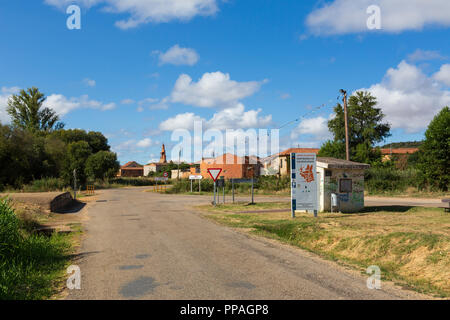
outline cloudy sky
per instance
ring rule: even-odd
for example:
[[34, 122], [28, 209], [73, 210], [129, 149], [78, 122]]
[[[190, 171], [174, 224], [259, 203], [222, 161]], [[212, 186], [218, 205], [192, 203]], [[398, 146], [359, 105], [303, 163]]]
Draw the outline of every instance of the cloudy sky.
[[[56, 110], [69, 128], [101, 131], [107, 136], [122, 163], [132, 160], [145, 163], [157, 158], [162, 142], [171, 147], [171, 132], [179, 128], [192, 129], [194, 121], [203, 121], [205, 127], [218, 129], [281, 128], [281, 147], [319, 147], [329, 136], [326, 125], [341, 88], [351, 92], [361, 89], [373, 92], [393, 128], [393, 136], [386, 142], [422, 140], [427, 124], [440, 109], [450, 103], [450, 0], [343, 0], [325, 1], [271, 0], [267, 1], [249, 0], [17, 0], [0, 2], [0, 35], [2, 42], [0, 53], [0, 122], [9, 123], [5, 110], [8, 98], [20, 89], [35, 86], [47, 95], [46, 105]], [[81, 30], [68, 30], [66, 22], [69, 16], [66, 11], [72, 3], [81, 6]], [[380, 7], [381, 29], [368, 29], [367, 22], [374, 13], [373, 5]], [[298, 122], [283, 126], [299, 117]]]

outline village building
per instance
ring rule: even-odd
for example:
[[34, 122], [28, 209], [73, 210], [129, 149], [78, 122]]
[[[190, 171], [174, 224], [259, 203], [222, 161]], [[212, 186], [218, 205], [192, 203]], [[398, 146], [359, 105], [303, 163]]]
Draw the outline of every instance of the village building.
[[341, 212], [358, 212], [364, 208], [364, 178], [365, 170], [371, 167], [370, 165], [355, 162], [332, 158], [323, 158], [319, 157], [317, 160], [317, 169], [319, 185], [319, 194], [320, 211], [331, 211], [331, 196], [333, 193], [337, 195], [339, 202], [339, 208]]
[[167, 162], [167, 158], [165, 149], [165, 145], [163, 143], [160, 157], [160, 161], [156, 163], [150, 163], [144, 166], [143, 176], [147, 177], [152, 173], [156, 173], [161, 172], [162, 169], [168, 164]]
[[261, 167], [260, 174], [263, 176], [277, 175], [278, 176], [289, 176], [289, 171], [290, 157], [291, 153], [308, 153], [312, 154], [313, 153], [317, 155], [320, 149], [312, 148], [291, 148], [286, 150], [275, 155], [270, 156], [261, 160]]
[[134, 161], [132, 161], [127, 163], [120, 168], [119, 176], [122, 177], [142, 177], [144, 174], [144, 166], [141, 165]]
[[225, 154], [215, 158], [202, 159], [199, 172], [192, 173], [195, 169], [195, 171], [199, 171], [196, 169], [191, 167], [191, 174], [200, 174], [205, 179], [211, 179], [207, 169], [214, 169], [218, 168], [222, 169], [221, 178], [228, 179], [250, 179], [259, 176], [260, 170], [260, 165], [255, 157], [241, 157], [231, 154]]
[[394, 162], [397, 169], [405, 170], [408, 167], [409, 157], [414, 154], [418, 152], [419, 152], [419, 148], [384, 148], [386, 149], [381, 149], [382, 159], [383, 162], [392, 161]]

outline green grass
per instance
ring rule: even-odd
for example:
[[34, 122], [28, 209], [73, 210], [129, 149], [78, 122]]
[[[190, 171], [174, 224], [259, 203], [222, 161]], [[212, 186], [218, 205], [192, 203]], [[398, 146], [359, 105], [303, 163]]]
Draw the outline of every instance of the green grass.
[[11, 208], [7, 200], [1, 199], [0, 205], [0, 300], [31, 300], [48, 299], [55, 293], [58, 286], [58, 282], [63, 278], [64, 271], [70, 260], [71, 244], [71, 235], [54, 235], [50, 237], [41, 235], [36, 235], [29, 232], [29, 224], [24, 225]]
[[[352, 266], [363, 272], [369, 265], [376, 265], [381, 268], [384, 280], [392, 280], [421, 292], [429, 293], [442, 297], [450, 297], [450, 215], [444, 213], [442, 209], [426, 208], [406, 208], [400, 212], [392, 208], [383, 208], [383, 211], [378, 211], [374, 208], [367, 208], [362, 214], [320, 214], [317, 220], [309, 214], [298, 214], [297, 219], [291, 219], [289, 213], [242, 213], [242, 205], [213, 207], [201, 206], [210, 212], [206, 217], [222, 224], [281, 241], [315, 253], [325, 258]], [[272, 207], [277, 204], [267, 204]]]

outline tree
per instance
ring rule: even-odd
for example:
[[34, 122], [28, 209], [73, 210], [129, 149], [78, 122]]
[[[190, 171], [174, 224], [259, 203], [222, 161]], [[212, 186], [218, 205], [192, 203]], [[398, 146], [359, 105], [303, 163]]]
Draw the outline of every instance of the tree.
[[449, 190], [450, 176], [450, 107], [445, 107], [440, 112], [431, 122], [425, 134], [425, 140], [421, 148], [419, 159], [418, 167], [426, 183], [433, 188], [437, 188], [445, 192]]
[[[377, 100], [368, 92], [359, 91], [350, 97], [348, 107], [349, 129], [350, 151], [351, 159], [360, 162], [373, 162], [379, 160], [380, 156], [379, 150], [374, 149], [374, 145], [382, 141], [386, 138], [390, 136], [390, 124], [382, 122], [385, 116], [380, 108], [376, 108]], [[335, 138], [331, 141], [327, 141], [320, 150], [319, 156], [326, 157], [345, 158], [345, 125], [344, 108], [339, 104], [334, 108], [336, 117], [328, 122], [328, 128]]]
[[74, 142], [68, 145], [67, 150], [67, 155], [65, 161], [64, 169], [62, 174], [65, 182], [71, 185], [73, 184], [73, 170], [76, 170], [77, 174], [77, 181], [80, 185], [85, 184], [86, 180], [85, 169], [86, 163], [88, 159], [91, 155], [92, 151], [88, 143], [84, 141], [80, 141], [78, 142]]
[[86, 163], [85, 174], [90, 179], [100, 179], [104, 180], [109, 178], [113, 178], [118, 172], [120, 168], [120, 165], [117, 159], [117, 155], [114, 153], [106, 151], [102, 151], [91, 155], [88, 159]]
[[13, 125], [16, 127], [34, 132], [38, 132], [42, 131], [47, 132], [64, 128], [64, 123], [59, 122], [59, 117], [54, 110], [47, 108], [43, 108], [43, 104], [46, 99], [45, 95], [36, 88], [34, 87], [26, 90], [21, 90], [19, 95], [13, 95], [8, 101], [7, 113], [11, 116]]
[[77, 129], [72, 129], [68, 130], [59, 130], [52, 133], [51, 135], [63, 141], [68, 144], [75, 142], [84, 141], [88, 143], [92, 150], [92, 153], [96, 153], [100, 151], [110, 151], [110, 146], [108, 145], [108, 141], [106, 137], [102, 133], [98, 132], [91, 132], [87, 133], [85, 130]]

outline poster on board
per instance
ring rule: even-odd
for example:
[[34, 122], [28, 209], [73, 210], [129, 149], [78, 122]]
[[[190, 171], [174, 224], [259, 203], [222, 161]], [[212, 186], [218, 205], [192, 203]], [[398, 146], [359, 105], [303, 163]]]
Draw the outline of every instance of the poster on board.
[[314, 211], [318, 211], [319, 207], [318, 198], [318, 186], [316, 166], [316, 162], [317, 158], [316, 154], [311, 154], [291, 153], [291, 191], [292, 209], [294, 213], [297, 210]]

